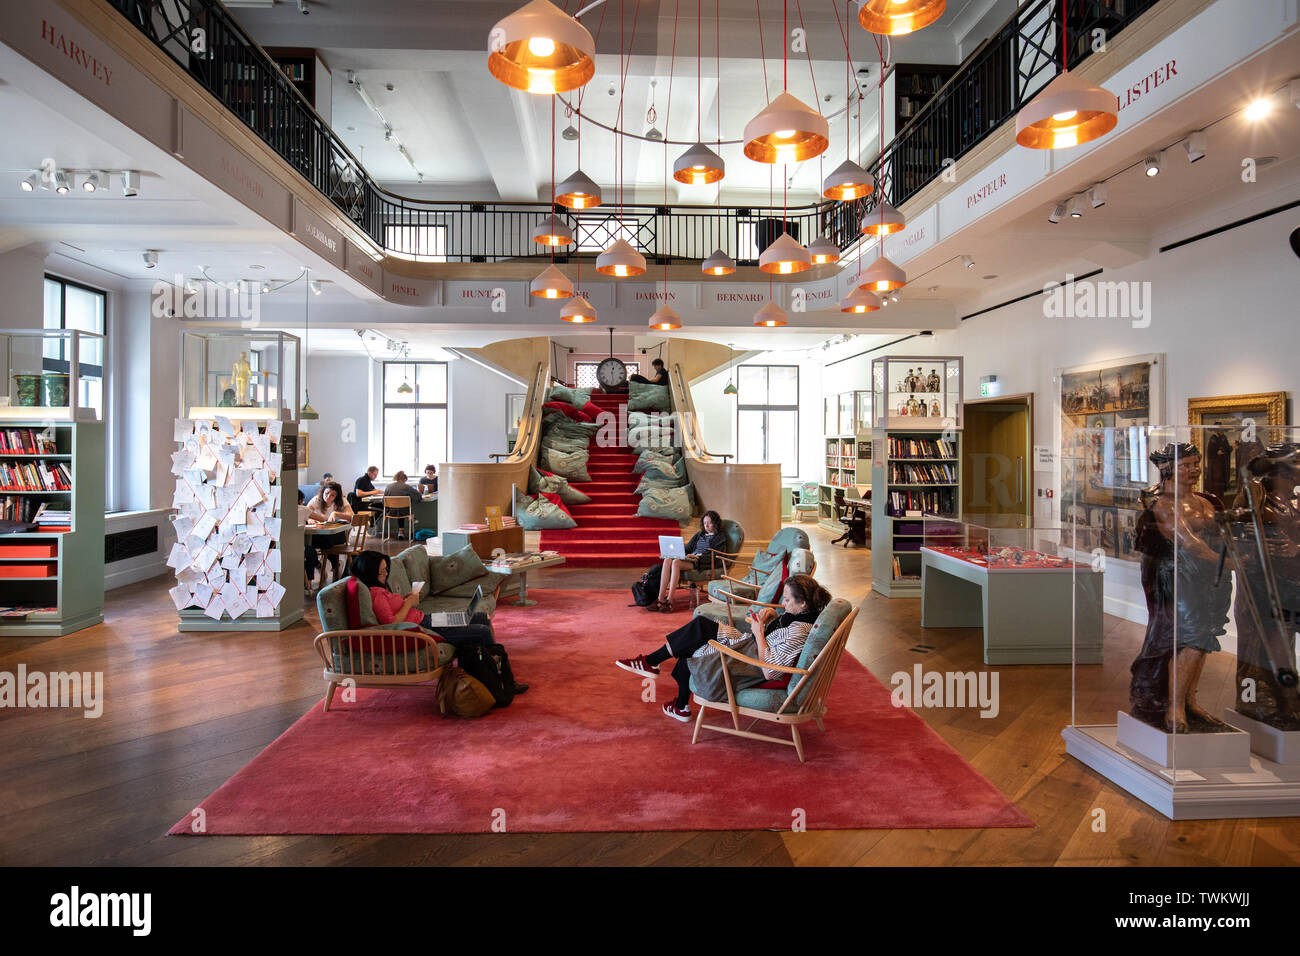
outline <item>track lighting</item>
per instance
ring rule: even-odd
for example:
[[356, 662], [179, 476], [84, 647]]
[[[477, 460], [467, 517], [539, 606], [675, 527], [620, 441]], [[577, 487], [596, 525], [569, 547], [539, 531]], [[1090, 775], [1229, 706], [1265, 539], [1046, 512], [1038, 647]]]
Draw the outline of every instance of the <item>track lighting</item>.
[[1099, 208], [1105, 204], [1107, 199], [1108, 187], [1107, 183], [1103, 182], [1094, 185], [1087, 190], [1087, 196], [1093, 209]]
[[966, 269], [970, 269], [974, 267], [974, 262], [972, 258], [968, 255], [962, 255], [961, 257], [962, 263]]
[[158, 252], [155, 250], [147, 250], [142, 253], [142, 257], [145, 267], [149, 269], [155, 268], [158, 262]]
[[66, 172], [60, 170], [56, 172], [54, 179], [56, 192], [61, 195], [65, 195], [69, 193], [70, 189], [70, 179]]
[[138, 195], [139, 189], [139, 184], [138, 173], [132, 170], [124, 170], [122, 173], [122, 191], [124, 197], [133, 197]]
[[1182, 145], [1191, 164], [1196, 162], [1204, 157], [1208, 138], [1204, 130], [1191, 132]]
[[1147, 177], [1152, 178], [1158, 175], [1161, 170], [1160, 156], [1150, 156], [1144, 160], [1144, 172]]
[[1272, 102], [1271, 97], [1265, 96], [1261, 96], [1252, 101], [1246, 108], [1244, 114], [1246, 119], [1253, 122], [1260, 120], [1267, 116], [1271, 112], [1272, 106]]
[[105, 183], [106, 174], [102, 174], [98, 171], [92, 171], [83, 181], [82, 186], [83, 190], [88, 193], [92, 193]]
[[1070, 217], [1077, 219], [1082, 217], [1084, 204], [1082, 195], [1075, 195], [1069, 200], [1068, 212]]
[[269, 282], [264, 281], [260, 287], [260, 293], [267, 294], [272, 290]]
[[24, 179], [20, 181], [20, 188], [26, 192], [33, 192], [41, 184], [40, 173], [33, 172]]
[[1058, 202], [1049, 216], [1048, 221], [1054, 224], [1059, 223], [1064, 216], [1066, 210], [1065, 203], [1061, 202]]

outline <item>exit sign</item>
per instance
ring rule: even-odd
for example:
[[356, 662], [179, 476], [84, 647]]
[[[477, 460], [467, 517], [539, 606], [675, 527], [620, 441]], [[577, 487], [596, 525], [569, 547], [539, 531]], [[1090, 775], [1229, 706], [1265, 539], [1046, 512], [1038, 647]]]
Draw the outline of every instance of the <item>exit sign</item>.
[[981, 396], [986, 397], [991, 396], [994, 391], [994, 386], [990, 383], [981, 383], [980, 388], [980, 392]]

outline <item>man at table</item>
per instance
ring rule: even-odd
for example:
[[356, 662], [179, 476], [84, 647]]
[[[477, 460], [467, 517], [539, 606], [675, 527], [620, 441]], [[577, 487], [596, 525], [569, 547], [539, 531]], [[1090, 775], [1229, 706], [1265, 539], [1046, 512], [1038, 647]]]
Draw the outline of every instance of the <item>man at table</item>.
[[[394, 474], [394, 480], [384, 489], [383, 498], [398, 497], [404, 496], [410, 498], [411, 504], [409, 508], [391, 508], [387, 511], [388, 517], [404, 517], [412, 513], [410, 509], [422, 502], [421, 492], [408, 484], [406, 472], [400, 470]], [[403, 534], [399, 530], [398, 539], [404, 538]]]
[[354, 484], [354, 491], [349, 495], [348, 500], [354, 511], [367, 510], [373, 510], [365, 500], [365, 496], [372, 495], [377, 491], [373, 480], [379, 476], [379, 467], [372, 465], [367, 469], [366, 473], [359, 477]]
[[419, 490], [422, 494], [429, 494], [436, 493], [438, 482], [436, 468], [433, 464], [427, 464], [424, 469], [424, 474], [421, 478], [418, 484]]

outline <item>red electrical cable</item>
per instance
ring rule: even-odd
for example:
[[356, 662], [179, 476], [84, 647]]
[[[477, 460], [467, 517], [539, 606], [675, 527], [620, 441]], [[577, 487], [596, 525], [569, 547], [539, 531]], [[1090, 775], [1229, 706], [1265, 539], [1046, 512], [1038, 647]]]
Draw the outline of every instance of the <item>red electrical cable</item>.
[[799, 15], [800, 25], [804, 32], [805, 40], [805, 53], [808, 61], [811, 79], [814, 91], [814, 102], [820, 102], [820, 96], [818, 92], [811, 57], [810, 46], [807, 41], [807, 34], [802, 15], [801, 4], [801, 0], [796, 0], [797, 11]]
[[765, 97], [768, 103], [770, 103], [769, 85], [766, 68], [766, 63], [764, 42], [761, 15], [759, 0], [755, 0], [756, 12], [756, 19], [760, 43], [760, 59], [763, 68]]

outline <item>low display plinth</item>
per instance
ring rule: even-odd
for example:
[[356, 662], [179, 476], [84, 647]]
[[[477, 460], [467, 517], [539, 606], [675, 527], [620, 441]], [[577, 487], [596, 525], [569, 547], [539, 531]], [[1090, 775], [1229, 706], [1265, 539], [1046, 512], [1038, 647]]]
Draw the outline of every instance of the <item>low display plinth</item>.
[[1283, 731], [1230, 709], [1224, 709], [1224, 720], [1248, 734], [1250, 738], [1250, 747], [1251, 751], [1270, 761], [1281, 765], [1300, 766], [1300, 731]]
[[1165, 767], [1237, 769], [1249, 769], [1251, 748], [1249, 735], [1241, 731], [1170, 734], [1120, 711], [1117, 715], [1117, 737], [1118, 743]]
[[[211, 618], [201, 610], [186, 609], [179, 612], [178, 631], [187, 632], [282, 631], [302, 621], [304, 617], [304, 608], [300, 602], [297, 608], [279, 610], [276, 614], [270, 617], [258, 617], [251, 613], [246, 613], [235, 619], [224, 613], [220, 619]], [[287, 594], [284, 599], [284, 603], [291, 603]]]
[[1062, 731], [1068, 754], [1170, 819], [1221, 819], [1300, 816], [1300, 767], [1281, 765], [1257, 756], [1251, 757], [1248, 769], [1205, 768], [1170, 770], [1119, 744], [1117, 725], [1069, 726]]

